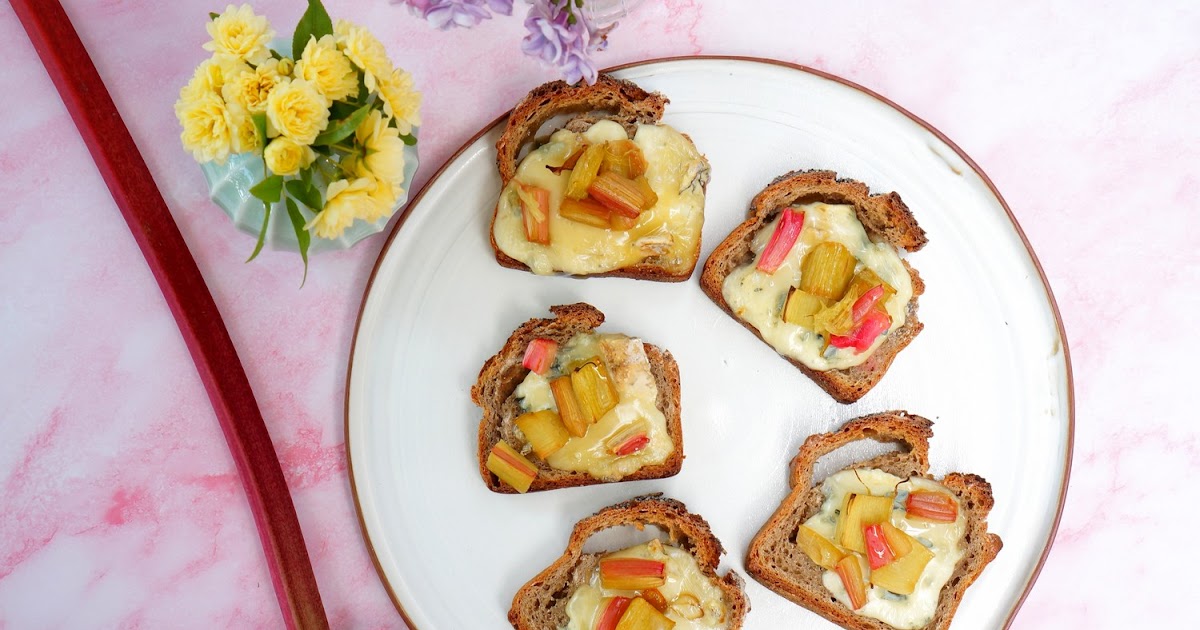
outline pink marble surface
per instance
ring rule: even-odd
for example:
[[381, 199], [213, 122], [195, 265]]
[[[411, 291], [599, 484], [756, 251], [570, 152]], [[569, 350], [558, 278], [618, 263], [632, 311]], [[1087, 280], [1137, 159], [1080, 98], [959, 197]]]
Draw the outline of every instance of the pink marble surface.
[[[1059, 300], [1074, 359], [1077, 411], [1074, 475], [1054, 549], [1014, 628], [1167, 626], [1194, 623], [1174, 601], [1186, 582], [1179, 552], [1197, 515], [1190, 480], [1200, 474], [1200, 442], [1192, 422], [1188, 358], [1200, 352], [1191, 316], [1200, 310], [1196, 163], [1200, 165], [1200, 5], [1180, 0], [1156, 3], [1152, 12], [1134, 3], [761, 2], [650, 0], [613, 34], [602, 64], [698, 53], [756, 55], [803, 63], [851, 79], [891, 98], [942, 130], [976, 159], [1004, 194], [1038, 254]], [[9, 47], [0, 78], [3, 125], [0, 139], [0, 460], [0, 628], [277, 627], [281, 622], [248, 508], [213, 413], [162, 297], [12, 10], [0, 6], [0, 35]], [[370, 562], [354, 515], [343, 448], [344, 373], [359, 302], [383, 238], [315, 259], [305, 288], [297, 291], [299, 260], [271, 251], [250, 265], [241, 263], [253, 245], [208, 201], [201, 171], [179, 147], [171, 103], [203, 53], [205, 15], [224, 3], [144, 0], [70, 0], [65, 3], [193, 251], [238, 346], [291, 487], [330, 621], [337, 629], [403, 626]], [[527, 89], [553, 75], [519, 54], [520, 20], [506, 18], [469, 31], [439, 33], [383, 1], [326, 0], [332, 14], [371, 25], [426, 92], [418, 186], [464, 141]], [[274, 0], [256, 4], [277, 25], [294, 24], [303, 3]]]

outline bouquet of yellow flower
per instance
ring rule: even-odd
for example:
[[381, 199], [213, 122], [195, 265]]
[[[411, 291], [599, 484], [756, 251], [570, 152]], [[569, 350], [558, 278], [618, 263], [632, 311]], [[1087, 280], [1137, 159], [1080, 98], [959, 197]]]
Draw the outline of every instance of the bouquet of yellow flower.
[[408, 73], [393, 66], [381, 42], [363, 28], [341, 20], [333, 23], [319, 0], [311, 0], [293, 35], [290, 58], [269, 47], [275, 35], [266, 18], [256, 15], [248, 5], [228, 6], [223, 14], [212, 13], [207, 29], [213, 40], [203, 45], [213, 56], [200, 64], [175, 105], [183, 145], [198, 162], [224, 163], [230, 155], [248, 153], [262, 157], [264, 178], [248, 192], [264, 203], [265, 214], [251, 261], [262, 249], [273, 205], [283, 200], [306, 266], [310, 236], [336, 240], [356, 219], [372, 223], [391, 215], [404, 192], [405, 145], [415, 144], [421, 97]]

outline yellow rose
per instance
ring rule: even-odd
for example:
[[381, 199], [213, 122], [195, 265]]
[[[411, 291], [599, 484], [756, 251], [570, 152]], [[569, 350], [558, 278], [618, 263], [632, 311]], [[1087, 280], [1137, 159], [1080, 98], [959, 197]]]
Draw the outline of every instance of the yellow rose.
[[328, 104], [356, 94], [358, 90], [357, 74], [346, 55], [338, 50], [333, 36], [327, 35], [318, 40], [312, 37], [307, 43], [300, 59], [295, 63], [295, 76], [309, 81], [325, 97]]
[[266, 112], [272, 135], [282, 135], [300, 144], [310, 145], [315, 139], [328, 125], [329, 111], [324, 98], [311, 83], [303, 79], [294, 79], [277, 85], [268, 95]]
[[227, 103], [238, 103], [252, 113], [263, 113], [266, 109], [267, 99], [271, 91], [280, 83], [286, 80], [287, 71], [281, 71], [281, 64], [279, 60], [271, 59], [254, 69], [243, 65], [246, 69], [224, 83], [221, 92], [224, 99]]
[[228, 57], [213, 57], [202, 62], [197, 67], [189, 83], [180, 90], [179, 103], [194, 101], [203, 94], [220, 94], [226, 82], [246, 71], [250, 70], [249, 66], [239, 60]]
[[343, 20], [339, 20], [333, 25], [338, 46], [343, 52], [364, 74], [364, 83], [367, 89], [372, 91], [376, 90], [377, 80], [391, 75], [392, 64], [382, 43], [365, 29]]
[[255, 15], [249, 5], [245, 4], [236, 8], [232, 4], [227, 6], [225, 12], [207, 24], [207, 28], [212, 40], [203, 45], [204, 49], [211, 51], [218, 56], [225, 55], [257, 66], [270, 58], [269, 43], [276, 33], [270, 27], [265, 17]]
[[401, 69], [396, 69], [389, 75], [381, 78], [378, 85], [384, 111], [395, 119], [397, 127], [402, 134], [411, 134], [413, 126], [419, 126], [421, 122], [419, 113], [422, 97], [421, 93], [413, 89], [413, 80], [411, 75]]
[[226, 103], [226, 107], [229, 114], [229, 118], [232, 131], [231, 138], [231, 149], [233, 153], [244, 153], [258, 150], [261, 145], [257, 129], [250, 112], [243, 107], [235, 103]]
[[365, 120], [359, 125], [355, 132], [356, 146], [363, 152], [351, 162], [357, 176], [364, 177], [369, 176], [387, 183], [391, 186], [398, 188], [403, 181], [405, 161], [404, 152], [405, 145], [399, 136], [399, 131], [388, 124], [389, 119], [377, 110], [372, 110]]
[[215, 161], [222, 164], [231, 152], [235, 130], [231, 114], [222, 99], [215, 94], [207, 93], [189, 101], [178, 103], [176, 107], [177, 117], [182, 127], [181, 140], [184, 148], [192, 153], [196, 161], [201, 162]]
[[315, 160], [315, 152], [308, 146], [299, 144], [285, 137], [281, 136], [271, 141], [267, 146], [264, 152], [264, 158], [267, 168], [274, 174], [285, 176], [296, 175], [300, 169], [308, 167]]
[[326, 189], [326, 202], [324, 208], [304, 226], [320, 238], [333, 239], [338, 238], [344, 231], [359, 216], [370, 213], [377, 202], [370, 196], [375, 183], [370, 178], [357, 178], [352, 181], [343, 179], [332, 182]]
[[358, 217], [372, 224], [384, 217], [391, 215], [395, 208], [395, 204], [400, 195], [404, 192], [403, 188], [383, 180], [372, 179], [373, 186], [370, 195], [375, 204], [371, 206], [362, 207], [364, 213]]

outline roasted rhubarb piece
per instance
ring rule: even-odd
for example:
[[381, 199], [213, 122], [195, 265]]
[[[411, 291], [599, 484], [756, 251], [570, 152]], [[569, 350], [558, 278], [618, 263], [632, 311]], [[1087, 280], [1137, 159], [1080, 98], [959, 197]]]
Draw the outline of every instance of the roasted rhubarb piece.
[[590, 199], [576, 200], [568, 197], [563, 199], [558, 212], [562, 217], [572, 221], [601, 228], [609, 228], [611, 220], [611, 212], [604, 206]]
[[781, 266], [787, 255], [792, 249], [802, 230], [804, 222], [804, 212], [784, 209], [775, 230], [758, 260], [756, 268], [766, 273], [773, 273]]
[[847, 592], [851, 608], [856, 610], [862, 607], [867, 602], [866, 586], [864, 579], [862, 566], [857, 556], [850, 554], [837, 563], [835, 570]]
[[860, 494], [850, 494], [845, 509], [839, 518], [837, 530], [838, 542], [843, 548], [861, 553], [867, 553], [863, 534], [864, 527], [889, 520], [893, 501], [892, 497], [883, 497]]
[[852, 332], [848, 336], [834, 335], [829, 336], [829, 344], [835, 347], [842, 348], [852, 347], [858, 352], [862, 352], [868, 349], [880, 335], [888, 330], [891, 324], [891, 319], [886, 313], [876, 310], [870, 310]]
[[958, 505], [954, 498], [944, 493], [919, 491], [910, 493], [906, 501], [906, 510], [909, 516], [915, 517], [930, 521], [952, 523], [958, 518]]
[[647, 200], [638, 185], [631, 180], [613, 172], [603, 172], [594, 179], [588, 188], [588, 193], [597, 201], [613, 212], [632, 218], [639, 216]]
[[605, 365], [599, 357], [593, 357], [572, 370], [570, 377], [575, 396], [585, 417], [589, 423], [595, 423], [609, 411], [618, 404], [619, 400], [616, 389]]
[[643, 175], [647, 167], [643, 152], [632, 140], [625, 140], [609, 141], [604, 144], [604, 155], [601, 171], [615, 173], [629, 179], [637, 178]]
[[826, 569], [833, 570], [837, 564], [846, 554], [839, 549], [830, 541], [809, 527], [801, 525], [797, 531], [796, 541], [801, 550], [816, 564]]
[[914, 546], [914, 539], [885, 520], [880, 524], [883, 534], [886, 539], [888, 545], [897, 559], [908, 554]]
[[583, 437], [591, 423], [577, 400], [572, 384], [571, 376], [563, 376], [552, 380], [549, 383], [562, 422], [569, 433], [576, 437]]
[[605, 151], [602, 144], [588, 146], [579, 157], [568, 178], [565, 194], [569, 199], [583, 200], [588, 194], [588, 190], [593, 180], [597, 175], [603, 162]]
[[619, 457], [624, 456], [640, 451], [649, 443], [648, 426], [644, 420], [638, 420], [623, 427], [606, 440], [605, 445], [609, 452]]
[[657, 610], [662, 613], [666, 613], [667, 609], [670, 607], [670, 603], [660, 591], [654, 588], [644, 590], [640, 596], [653, 606]]
[[656, 609], [651, 604], [641, 597], [637, 597], [632, 600], [617, 626], [615, 630], [672, 630], [676, 623], [670, 619]]
[[618, 596], [603, 600], [602, 607], [602, 611], [596, 626], [595, 630], [615, 630], [621, 618], [630, 604], [631, 598]]
[[897, 558], [890, 563], [871, 572], [870, 579], [871, 583], [894, 593], [902, 595], [908, 595], [913, 593], [923, 571], [935, 554], [919, 543], [914, 541], [909, 553]]
[[610, 213], [610, 228], [616, 230], [629, 230], [636, 226], [638, 222], [638, 219], [625, 216], [618, 213]]
[[522, 215], [526, 238], [531, 242], [542, 244], [550, 244], [549, 219], [549, 191], [543, 188], [522, 184], [518, 182], [516, 190], [521, 203]]
[[563, 447], [568, 441], [570, 436], [558, 414], [551, 410], [542, 410], [521, 415], [514, 422], [524, 435], [536, 454], [543, 459]]
[[895, 555], [890, 547], [879, 523], [864, 527], [863, 533], [866, 550], [866, 558], [871, 569], [875, 570], [888, 564], [895, 559]]
[[492, 448], [486, 463], [487, 469], [496, 475], [503, 481], [521, 493], [526, 493], [538, 474], [536, 467], [527, 459], [505, 442], [501, 441]]
[[643, 198], [643, 202], [641, 207], [642, 211], [647, 211], [656, 205], [658, 201], [658, 196], [650, 185], [647, 179], [643, 176], [639, 176], [632, 180], [634, 184], [639, 190]]
[[808, 293], [828, 299], [841, 300], [854, 276], [854, 271], [857, 261], [852, 253], [842, 243], [827, 241], [818, 244], [805, 255], [801, 265], [801, 278], [800, 289]]
[[523, 367], [544, 376], [552, 365], [557, 353], [558, 345], [554, 340], [543, 338], [537, 338], [530, 342], [523, 357]]
[[792, 289], [785, 303], [783, 315], [784, 321], [812, 330], [814, 329], [814, 315], [827, 307], [830, 301], [807, 293], [798, 289]]
[[606, 558], [599, 561], [601, 583], [603, 588], [613, 590], [639, 590], [659, 587], [665, 584], [665, 563], [661, 561], [637, 558]]

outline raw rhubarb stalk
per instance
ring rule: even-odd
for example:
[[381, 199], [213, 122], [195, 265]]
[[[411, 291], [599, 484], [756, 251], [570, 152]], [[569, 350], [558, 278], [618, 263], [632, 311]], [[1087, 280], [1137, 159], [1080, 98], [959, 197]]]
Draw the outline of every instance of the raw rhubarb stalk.
[[758, 260], [757, 269], [766, 273], [773, 273], [781, 266], [787, 255], [792, 249], [802, 230], [804, 222], [804, 212], [785, 209], [766, 247]]
[[559, 346], [554, 340], [543, 338], [535, 338], [528, 346], [523, 358], [523, 366], [528, 369], [544, 376], [553, 363]]
[[600, 560], [600, 575], [603, 588], [614, 590], [639, 590], [651, 588], [656, 588], [665, 584], [665, 563], [660, 561], [636, 558], [608, 558]]
[[958, 510], [958, 504], [951, 496], [938, 492], [913, 492], [908, 497], [906, 504], [906, 510], [909, 515], [935, 522], [953, 522], [957, 520]]

